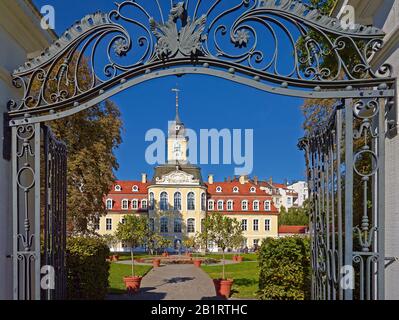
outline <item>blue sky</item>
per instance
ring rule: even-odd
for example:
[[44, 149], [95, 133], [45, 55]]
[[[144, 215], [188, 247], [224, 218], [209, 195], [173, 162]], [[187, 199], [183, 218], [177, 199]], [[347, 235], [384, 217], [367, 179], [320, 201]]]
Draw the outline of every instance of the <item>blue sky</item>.
[[[171, 90], [178, 83], [181, 90], [181, 117], [186, 126], [198, 131], [202, 129], [254, 129], [254, 169], [253, 174], [263, 179], [271, 177], [276, 181], [304, 179], [305, 167], [303, 153], [297, 149], [297, 141], [304, 135], [301, 126], [303, 119], [300, 108], [304, 100], [273, 95], [217, 78], [202, 76], [187, 75], [181, 78], [171, 77], [158, 79], [135, 86], [111, 98], [121, 109], [124, 124], [123, 143], [116, 152], [120, 167], [116, 174], [118, 179], [139, 179], [141, 171], [152, 175], [152, 166], [146, 164], [145, 151], [150, 143], [145, 141], [145, 134], [149, 129], [158, 128], [166, 132], [168, 121], [174, 118], [175, 106], [175, 97]], [[76, 21], [81, 19], [84, 15], [98, 11], [107, 12], [114, 8], [113, 0], [33, 0], [37, 6], [50, 5], [54, 6], [56, 14], [56, 33], [61, 34]], [[215, 174], [217, 181], [233, 175], [235, 165], [201, 165], [204, 179], [210, 173]]]

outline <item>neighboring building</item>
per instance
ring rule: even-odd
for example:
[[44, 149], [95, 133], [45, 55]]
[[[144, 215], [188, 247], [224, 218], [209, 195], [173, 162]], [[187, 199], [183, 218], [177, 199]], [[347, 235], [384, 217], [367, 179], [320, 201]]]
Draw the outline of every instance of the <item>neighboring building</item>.
[[[242, 244], [242, 248], [253, 248], [259, 246], [264, 238], [278, 236], [278, 211], [273, 202], [273, 196], [262, 190], [257, 179], [251, 180], [243, 176], [227, 182], [215, 182], [212, 175], [209, 176], [207, 184], [203, 181], [200, 168], [187, 162], [187, 140], [184, 125], [178, 115], [178, 99], [176, 105], [176, 119], [169, 129], [169, 134], [167, 144], [168, 155], [167, 164], [155, 167], [152, 181], [147, 181], [147, 177], [144, 173], [141, 181], [117, 181], [109, 194], [104, 200], [108, 210], [108, 214], [100, 219], [97, 229], [100, 234], [112, 234], [126, 214], [146, 215], [149, 219], [151, 228], [173, 241], [174, 248], [178, 248], [185, 236], [194, 236], [197, 232], [201, 232], [202, 222], [208, 212], [216, 212], [237, 219], [242, 225], [246, 241]], [[120, 243], [114, 250], [125, 250]], [[218, 248], [208, 248], [213, 251]]]
[[309, 234], [309, 230], [308, 226], [296, 226], [280, 225], [278, 229], [278, 236], [281, 237], [293, 236], [297, 236], [301, 235], [304, 236]]
[[12, 251], [12, 231], [10, 227], [12, 225], [11, 202], [11, 163], [9, 160], [9, 137], [3, 127], [5, 122], [3, 118], [7, 110], [7, 104], [10, 99], [18, 100], [21, 96], [22, 92], [13, 87], [11, 75], [13, 71], [25, 63], [28, 58], [33, 56], [50, 45], [51, 42], [57, 38], [51, 30], [47, 31], [40, 28], [40, 14], [30, 0], [0, 0], [0, 41], [1, 45], [0, 56], [0, 132], [7, 135], [3, 137], [0, 146], [0, 151], [2, 155], [0, 159], [0, 235], [0, 300], [12, 298], [12, 261], [11, 257]]
[[305, 201], [308, 199], [309, 195], [308, 185], [307, 182], [302, 181], [298, 181], [287, 186], [288, 190], [293, 190], [296, 195], [296, 200], [293, 199], [293, 205], [297, 207], [302, 207]]

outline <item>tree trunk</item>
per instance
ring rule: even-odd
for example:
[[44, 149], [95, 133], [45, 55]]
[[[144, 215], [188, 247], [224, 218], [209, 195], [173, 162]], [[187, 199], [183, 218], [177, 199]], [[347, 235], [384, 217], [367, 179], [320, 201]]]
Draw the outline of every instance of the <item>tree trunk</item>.
[[134, 250], [132, 245], [131, 249], [131, 253], [132, 267], [132, 274], [133, 278], [135, 276], [134, 269]]
[[222, 249], [223, 250], [222, 255], [223, 259], [222, 270], [222, 279], [224, 280], [226, 279], [225, 274], [225, 251], [226, 250]]

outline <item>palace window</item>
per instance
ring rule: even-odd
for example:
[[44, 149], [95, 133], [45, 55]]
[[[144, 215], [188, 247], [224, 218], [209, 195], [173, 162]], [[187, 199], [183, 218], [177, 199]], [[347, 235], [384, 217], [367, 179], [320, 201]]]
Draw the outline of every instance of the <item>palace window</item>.
[[213, 200], [209, 200], [208, 203], [208, 210], [214, 210], [214, 201]]
[[270, 231], [270, 219], [266, 219], [265, 222], [265, 231]]
[[221, 193], [222, 191], [222, 189], [219, 185], [216, 189], [216, 192]]
[[254, 239], [253, 241], [253, 245], [256, 249], [259, 245], [259, 239]]
[[292, 197], [287, 197], [287, 205], [291, 206], [292, 204]]
[[223, 200], [219, 200], [217, 203], [217, 208], [219, 211], [223, 210], [224, 205], [223, 204]]
[[174, 211], [180, 211], [182, 209], [181, 204], [181, 194], [180, 192], [176, 192], [174, 195]]
[[252, 193], [256, 193], [256, 188], [255, 187], [251, 187], [250, 192]]
[[122, 208], [123, 210], [127, 210], [128, 208], [128, 200], [122, 200]]
[[116, 191], [120, 192], [122, 190], [120, 185], [116, 185], [114, 189]]
[[132, 191], [134, 192], [138, 192], [139, 189], [137, 185], [135, 185], [132, 187]]
[[201, 195], [201, 209], [202, 211], [206, 211], [206, 195], [207, 194], [203, 193]]
[[204, 232], [205, 230], [205, 219], [203, 219], [205, 218], [201, 219], [201, 232]]
[[233, 190], [234, 193], [238, 193], [239, 192], [239, 188], [238, 187], [234, 187]]
[[153, 218], [150, 218], [149, 221], [149, 227], [150, 231], [154, 232], [155, 230], [155, 222]]
[[232, 211], [233, 209], [233, 202], [234, 201], [231, 200], [227, 201], [227, 209], [228, 211]]
[[143, 209], [147, 209], [147, 200], [145, 199], [144, 198], [141, 202], [141, 208]]
[[112, 210], [113, 206], [113, 201], [112, 199], [108, 199], [107, 198], [106, 205], [107, 210]]
[[154, 197], [154, 193], [151, 192], [149, 195], [149, 208], [150, 210], [154, 210], [154, 204], [155, 200]]
[[242, 231], [247, 231], [247, 220], [245, 219], [244, 218], [241, 222]]
[[168, 218], [166, 217], [161, 217], [160, 222], [160, 232], [163, 233], [168, 233]]
[[138, 205], [138, 201], [139, 200], [135, 199], [133, 200], [132, 201], [132, 208], [133, 210], [137, 210], [139, 206]]
[[243, 211], [247, 211], [248, 209], [248, 202], [247, 200], [243, 200], [241, 203], [241, 206]]
[[187, 198], [187, 210], [195, 210], [195, 196], [193, 192], [189, 192], [191, 193], [188, 193]]
[[264, 203], [264, 207], [265, 211], [271, 211], [271, 205], [270, 201], [265, 201]]
[[181, 233], [182, 231], [182, 223], [180, 218], [176, 218], [174, 221], [174, 232], [177, 233]]
[[165, 211], [169, 210], [168, 209], [168, 194], [166, 192], [162, 192], [160, 196], [160, 210]]
[[112, 219], [108, 218], [106, 220], [106, 229], [107, 231], [112, 230]]
[[195, 231], [195, 219], [191, 218], [187, 220], [187, 232], [190, 233], [194, 233]]
[[121, 221], [122, 224], [125, 224], [126, 219], [124, 218], [122, 218]]
[[258, 211], [259, 209], [259, 201], [257, 200], [256, 199], [253, 203], [253, 209], [254, 211]]
[[259, 229], [259, 221], [258, 219], [254, 219], [253, 222], [253, 231], [258, 231]]

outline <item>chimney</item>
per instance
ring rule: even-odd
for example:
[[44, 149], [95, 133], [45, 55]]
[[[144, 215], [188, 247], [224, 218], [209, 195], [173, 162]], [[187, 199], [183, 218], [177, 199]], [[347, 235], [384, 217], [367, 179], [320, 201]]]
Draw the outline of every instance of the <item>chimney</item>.
[[214, 175], [210, 174], [209, 176], [208, 174], [208, 182], [209, 184], [213, 184], [214, 182]]
[[231, 177], [229, 175], [228, 180], [229, 184], [231, 181]]
[[142, 183], [147, 183], [147, 174], [146, 173], [142, 173]]
[[246, 180], [246, 177], [244, 176], [240, 176], [239, 179], [240, 184], [245, 184]]
[[254, 178], [254, 184], [257, 185], [258, 185], [258, 178], [256, 175]]
[[274, 178], [270, 177], [269, 182], [272, 186], [273, 184], [273, 179]]

